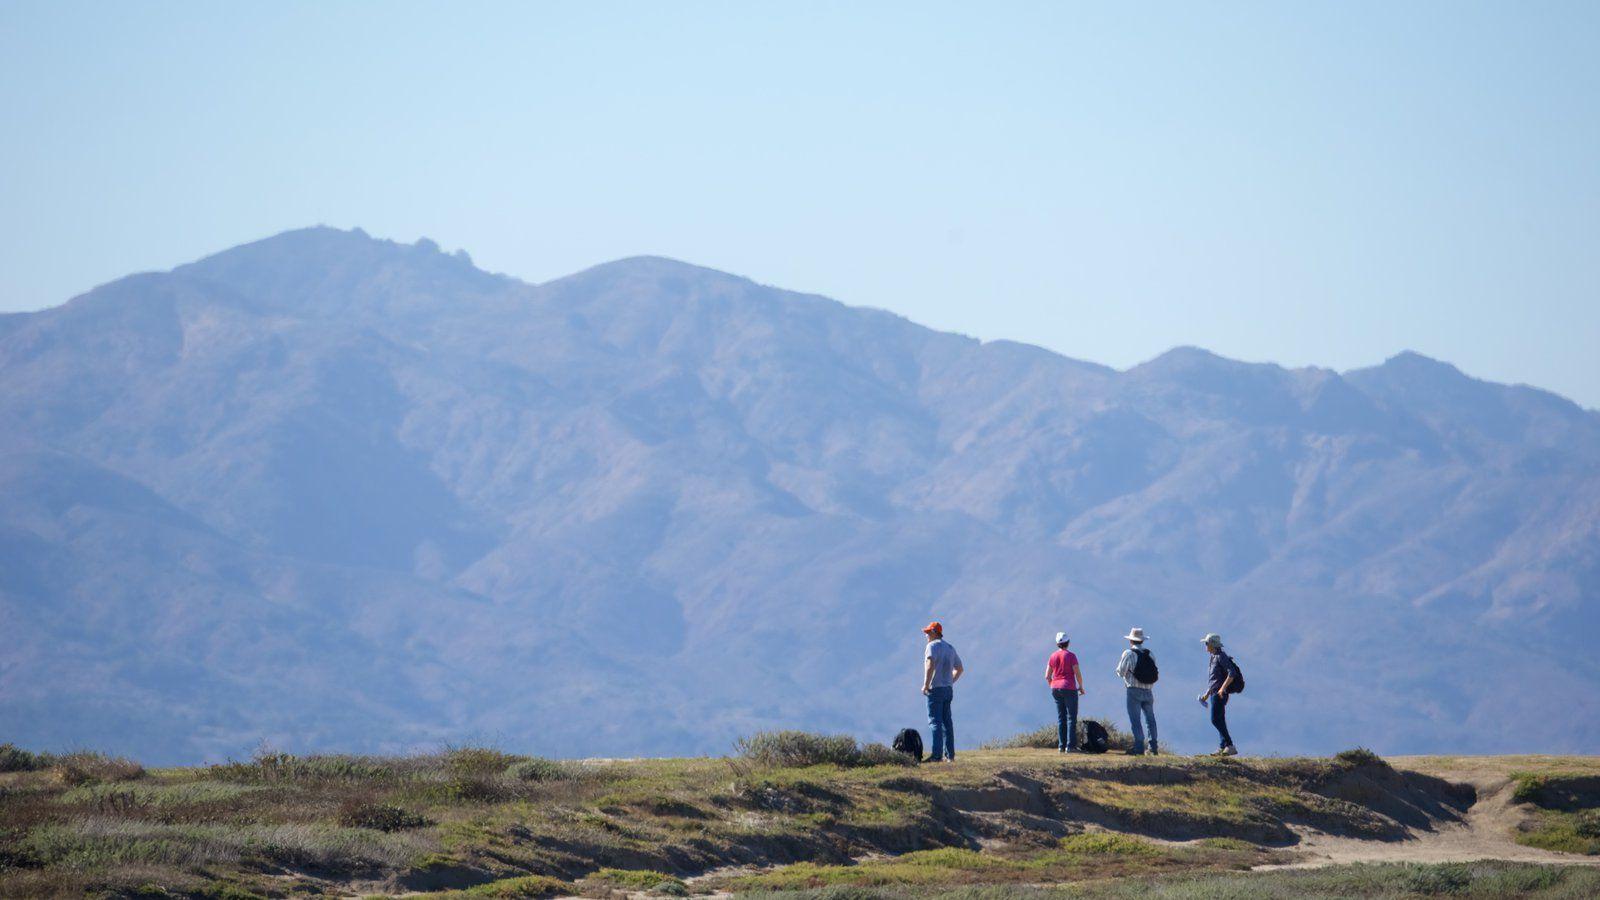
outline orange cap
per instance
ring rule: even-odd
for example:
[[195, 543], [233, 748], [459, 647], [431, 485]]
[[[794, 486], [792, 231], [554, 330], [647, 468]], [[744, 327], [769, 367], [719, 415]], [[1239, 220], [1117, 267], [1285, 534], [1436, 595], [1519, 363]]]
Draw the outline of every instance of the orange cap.
[[933, 634], [942, 636], [942, 626], [940, 622], [936, 621], [932, 621], [923, 629], [923, 633], [928, 634]]

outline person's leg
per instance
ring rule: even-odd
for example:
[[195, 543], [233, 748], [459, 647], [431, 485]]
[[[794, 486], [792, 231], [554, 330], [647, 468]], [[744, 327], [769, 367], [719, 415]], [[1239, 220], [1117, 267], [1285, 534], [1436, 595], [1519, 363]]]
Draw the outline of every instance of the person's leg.
[[952, 713], [953, 699], [953, 687], [945, 687], [942, 708], [942, 713], [944, 725], [945, 749], [945, 759], [954, 760], [955, 753], [954, 746], [954, 734]]
[[928, 692], [927, 699], [928, 716], [930, 731], [930, 744], [928, 752], [928, 762], [941, 760], [944, 720], [941, 708], [940, 689], [936, 688]]
[[1064, 691], [1066, 698], [1065, 707], [1067, 715], [1066, 728], [1067, 740], [1066, 747], [1070, 750], [1076, 750], [1078, 746], [1077, 739], [1077, 725], [1079, 702], [1079, 696], [1075, 690]]
[[1068, 719], [1066, 701], [1066, 691], [1058, 689], [1052, 689], [1051, 693], [1055, 706], [1058, 720], [1057, 725], [1057, 751], [1065, 750], [1069, 745]]
[[1220, 747], [1225, 748], [1233, 745], [1226, 721], [1226, 712], [1227, 698], [1222, 695], [1216, 695], [1211, 702], [1211, 722], [1218, 732], [1220, 741]]
[[1153, 691], [1146, 689], [1142, 701], [1142, 707], [1147, 724], [1148, 736], [1148, 747], [1151, 752], [1158, 752], [1157, 726], [1154, 712]]
[[1129, 687], [1126, 694], [1127, 698], [1126, 705], [1134, 742], [1132, 752], [1136, 754], [1143, 753], [1145, 744], [1144, 731], [1140, 718], [1142, 705], [1140, 695], [1140, 689]]

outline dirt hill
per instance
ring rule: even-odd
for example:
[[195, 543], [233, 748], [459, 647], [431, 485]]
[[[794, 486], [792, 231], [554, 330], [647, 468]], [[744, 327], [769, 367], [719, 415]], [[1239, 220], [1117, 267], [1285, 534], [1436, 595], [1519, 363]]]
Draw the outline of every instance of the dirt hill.
[[1581, 896], [1599, 890], [1600, 759], [1589, 757], [1410, 758], [1387, 761], [1361, 751], [1330, 758], [1238, 759], [1059, 755], [1041, 750], [979, 751], [950, 764], [910, 766], [881, 750], [793, 735], [776, 756], [769, 747], [726, 759], [552, 761], [472, 748], [405, 758], [264, 755], [245, 763], [148, 771], [134, 763], [89, 755], [45, 759], [5, 747], [0, 773], [0, 896], [360, 896], [462, 891], [468, 896], [620, 895], [868, 889], [889, 895], [991, 885], [1042, 893], [1068, 889], [1113, 895], [1131, 885], [1371, 896], [1437, 893], [1439, 883], [1460, 894]]

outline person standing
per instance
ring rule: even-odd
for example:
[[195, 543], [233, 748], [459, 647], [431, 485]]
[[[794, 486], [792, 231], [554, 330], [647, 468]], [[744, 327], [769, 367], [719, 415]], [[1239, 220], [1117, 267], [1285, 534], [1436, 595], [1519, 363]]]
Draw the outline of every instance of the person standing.
[[1142, 755], [1147, 752], [1146, 731], [1141, 722], [1141, 712], [1148, 729], [1148, 754], [1158, 755], [1156, 720], [1153, 711], [1153, 686], [1159, 674], [1151, 651], [1144, 647], [1146, 639], [1142, 628], [1134, 627], [1125, 638], [1131, 646], [1121, 655], [1115, 672], [1126, 683], [1126, 704], [1134, 741], [1130, 755]]
[[1085, 691], [1077, 657], [1069, 649], [1070, 640], [1067, 632], [1057, 632], [1056, 639], [1057, 650], [1048, 657], [1045, 675], [1055, 703], [1058, 719], [1058, 752], [1078, 752], [1077, 723], [1079, 698]]
[[955, 760], [952, 713], [953, 687], [965, 671], [956, 649], [943, 639], [943, 631], [941, 622], [932, 621], [922, 630], [927, 638], [922, 692], [927, 699], [931, 741], [928, 761]]
[[1220, 746], [1216, 756], [1235, 756], [1238, 752], [1233, 743], [1226, 721], [1226, 706], [1236, 682], [1237, 667], [1230, 655], [1224, 651], [1221, 636], [1215, 633], [1208, 633], [1203, 640], [1210, 657], [1210, 664], [1207, 690], [1199, 696], [1200, 705], [1205, 706], [1209, 697], [1211, 722], [1219, 734]]

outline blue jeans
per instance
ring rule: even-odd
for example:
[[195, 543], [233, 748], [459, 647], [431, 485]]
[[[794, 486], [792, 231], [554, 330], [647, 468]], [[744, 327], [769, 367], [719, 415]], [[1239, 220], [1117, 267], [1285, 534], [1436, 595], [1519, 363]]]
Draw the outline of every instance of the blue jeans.
[[1222, 748], [1226, 748], [1233, 745], [1226, 721], [1226, 707], [1228, 698], [1224, 695], [1219, 694], [1212, 697], [1210, 713], [1211, 722], [1218, 732]]
[[1145, 722], [1148, 726], [1149, 746], [1152, 750], [1157, 749], [1157, 737], [1156, 722], [1153, 710], [1153, 692], [1148, 688], [1127, 687], [1127, 709], [1134, 741], [1133, 754], [1142, 754], [1146, 749], [1145, 730], [1141, 723], [1141, 711]]
[[951, 708], [953, 697], [953, 688], [949, 686], [931, 688], [927, 696], [928, 713], [931, 736], [931, 746], [929, 750], [929, 761], [935, 761], [942, 758], [954, 760], [954, 750], [953, 727]]
[[1052, 689], [1051, 693], [1055, 703], [1058, 719], [1058, 749], [1077, 749], [1077, 724], [1079, 697], [1077, 689]]

